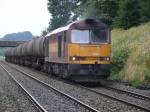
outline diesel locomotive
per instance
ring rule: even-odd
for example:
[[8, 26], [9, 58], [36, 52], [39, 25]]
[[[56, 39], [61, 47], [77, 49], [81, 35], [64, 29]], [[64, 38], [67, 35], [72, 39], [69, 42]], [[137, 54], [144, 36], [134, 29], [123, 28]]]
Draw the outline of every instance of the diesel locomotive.
[[5, 59], [6, 61], [39, 69], [44, 71], [50, 74], [65, 78], [69, 78], [76, 81], [96, 81], [100, 79], [101, 78], [107, 77], [109, 73], [110, 60], [111, 50], [111, 43], [110, 28], [105, 24], [99, 20], [93, 19], [85, 19], [83, 20], [76, 21], [66, 26], [62, 27], [61, 27], [51, 32], [45, 36], [44, 37], [34, 38], [32, 40], [18, 46], [14, 48], [9, 49], [5, 54]]

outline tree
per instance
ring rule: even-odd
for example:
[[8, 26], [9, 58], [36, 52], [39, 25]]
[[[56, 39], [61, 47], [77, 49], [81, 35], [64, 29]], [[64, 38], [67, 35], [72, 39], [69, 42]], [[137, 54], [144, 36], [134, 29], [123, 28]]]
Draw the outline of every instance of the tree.
[[74, 10], [77, 6], [77, 5], [79, 2], [79, 0], [48, 0], [48, 9], [52, 16], [52, 18], [49, 23], [49, 31], [53, 30], [61, 26], [65, 25], [69, 22], [76, 19], [76, 15], [72, 13], [74, 12]]
[[144, 22], [150, 21], [150, 0], [141, 0], [140, 3], [141, 8], [140, 12], [141, 16], [141, 21]]
[[109, 25], [111, 25], [113, 20], [116, 16], [117, 15], [118, 3], [119, 0], [83, 0], [85, 1], [81, 2], [80, 7], [79, 6], [77, 13], [78, 11], [78, 15], [82, 18], [96, 18], [100, 19], [104, 22]]
[[126, 29], [130, 28], [131, 27], [139, 24], [140, 22], [140, 17], [139, 8], [140, 10], [139, 4], [139, 0], [121, 0], [119, 4], [118, 16], [115, 20], [114, 24], [119, 27]]
[[48, 33], [49, 32], [47, 28], [43, 30], [42, 29], [41, 36], [46, 36]]
[[118, 1], [120, 0], [97, 0], [100, 2], [96, 5], [98, 5], [100, 12], [101, 10], [101, 14], [100, 17], [101, 15], [101, 20], [109, 25], [111, 25], [113, 21], [114, 18], [116, 17], [118, 8]]

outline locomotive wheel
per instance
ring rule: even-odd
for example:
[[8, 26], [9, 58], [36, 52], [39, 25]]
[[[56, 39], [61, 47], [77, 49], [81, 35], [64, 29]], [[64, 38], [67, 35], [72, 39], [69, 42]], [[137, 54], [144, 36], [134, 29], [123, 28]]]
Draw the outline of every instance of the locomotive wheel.
[[65, 79], [68, 79], [69, 78], [69, 74], [67, 69], [64, 69], [63, 76], [61, 76]]
[[49, 65], [47, 68], [47, 73], [51, 75], [52, 75], [53, 71], [51, 67]]

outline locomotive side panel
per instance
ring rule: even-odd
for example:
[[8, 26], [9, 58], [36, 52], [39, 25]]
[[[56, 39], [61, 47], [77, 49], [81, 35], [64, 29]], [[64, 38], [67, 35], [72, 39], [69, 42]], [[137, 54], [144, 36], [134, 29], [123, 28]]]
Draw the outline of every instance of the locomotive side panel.
[[66, 32], [63, 32], [56, 34], [49, 37], [49, 54], [50, 62], [59, 63], [68, 63], [67, 52], [68, 51], [67, 48], [67, 36]]
[[55, 35], [53, 35], [49, 37], [49, 49], [48, 53], [49, 51], [49, 56], [50, 62], [56, 62], [57, 55], [57, 51], [56, 46], [57, 48], [57, 42], [56, 44], [57, 40], [55, 36]]

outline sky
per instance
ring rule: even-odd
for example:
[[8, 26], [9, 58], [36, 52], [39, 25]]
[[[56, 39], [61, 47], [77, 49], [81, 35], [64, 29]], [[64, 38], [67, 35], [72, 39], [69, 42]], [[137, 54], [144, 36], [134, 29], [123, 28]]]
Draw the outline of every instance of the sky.
[[41, 34], [41, 31], [45, 29], [48, 25], [51, 16], [47, 9], [47, 0], [0, 0], [0, 37], [3, 37], [5, 34], [14, 33], [26, 31], [30, 31], [33, 35], [37, 36]]

